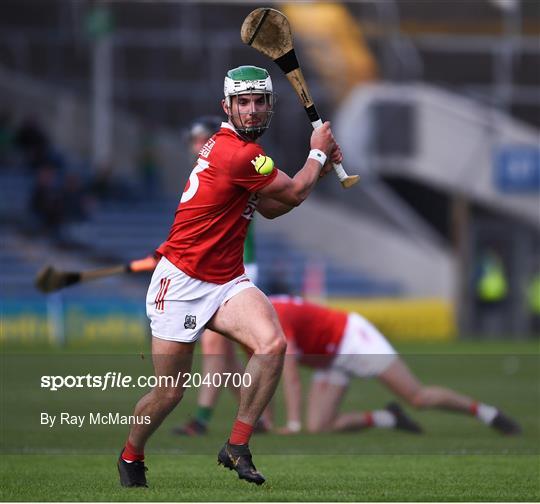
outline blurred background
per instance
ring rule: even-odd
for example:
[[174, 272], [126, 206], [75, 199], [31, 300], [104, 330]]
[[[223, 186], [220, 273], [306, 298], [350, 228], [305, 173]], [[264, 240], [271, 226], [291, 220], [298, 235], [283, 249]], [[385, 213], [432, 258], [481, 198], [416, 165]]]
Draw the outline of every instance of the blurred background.
[[223, 80], [226, 70], [245, 63], [265, 66], [271, 73], [279, 98], [271, 127], [261, 142], [278, 167], [292, 175], [302, 166], [309, 148], [310, 125], [294, 92], [277, 67], [239, 40], [241, 22], [254, 7], [271, 5], [285, 12], [292, 25], [298, 57], [321, 116], [330, 120], [344, 152], [347, 172], [361, 174], [361, 184], [344, 192], [333, 174], [325, 178], [307, 202], [280, 220], [255, 220], [256, 251], [260, 287], [267, 292], [289, 291], [363, 313], [393, 340], [447, 341], [458, 338], [526, 339], [540, 334], [540, 3], [536, 0], [398, 0], [343, 2], [217, 2], [46, 0], [1, 0], [0, 11], [0, 279], [2, 311], [1, 341], [144, 341], [148, 335], [144, 303], [148, 274], [118, 276], [44, 295], [34, 288], [35, 273], [47, 263], [73, 272], [145, 257], [166, 238], [180, 196], [194, 163], [186, 141], [189, 126], [199, 115], [221, 115]]

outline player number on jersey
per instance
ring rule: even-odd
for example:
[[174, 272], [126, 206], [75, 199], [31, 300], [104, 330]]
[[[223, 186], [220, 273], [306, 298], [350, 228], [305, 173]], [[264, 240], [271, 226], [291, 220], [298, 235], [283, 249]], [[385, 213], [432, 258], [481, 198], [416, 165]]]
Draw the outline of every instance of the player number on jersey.
[[197, 164], [192, 171], [189, 178], [189, 188], [183, 192], [181, 199], [181, 203], [184, 203], [192, 199], [196, 193], [199, 187], [199, 181], [198, 174], [204, 170], [209, 167], [209, 162], [203, 160], [199, 158], [197, 161]]

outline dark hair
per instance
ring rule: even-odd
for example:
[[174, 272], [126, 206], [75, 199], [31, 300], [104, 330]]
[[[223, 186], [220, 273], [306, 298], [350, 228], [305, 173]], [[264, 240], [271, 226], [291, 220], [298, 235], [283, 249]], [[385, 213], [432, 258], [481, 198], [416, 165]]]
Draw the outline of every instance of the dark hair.
[[220, 116], [201, 116], [193, 121], [190, 126], [188, 132], [190, 138], [196, 135], [203, 133], [210, 135], [216, 132], [220, 129], [221, 124], [223, 120]]

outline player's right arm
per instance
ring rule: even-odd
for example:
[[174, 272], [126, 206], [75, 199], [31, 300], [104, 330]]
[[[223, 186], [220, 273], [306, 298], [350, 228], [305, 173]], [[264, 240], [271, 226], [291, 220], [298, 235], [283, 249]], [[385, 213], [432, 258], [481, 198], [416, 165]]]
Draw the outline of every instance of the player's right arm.
[[[265, 199], [274, 200], [283, 205], [281, 214], [285, 213], [293, 207], [300, 205], [307, 197], [313, 189], [320, 176], [329, 172], [332, 168], [331, 162], [341, 163], [342, 159], [342, 155], [340, 149], [335, 140], [331, 131], [329, 122], [325, 122], [322, 126], [313, 131], [310, 143], [312, 149], [320, 150], [326, 154], [327, 160], [324, 166], [317, 160], [310, 158], [307, 159], [303, 167], [291, 178], [280, 170], [272, 182], [258, 192], [261, 197], [261, 208], [264, 213]], [[274, 211], [273, 217], [277, 216]]]

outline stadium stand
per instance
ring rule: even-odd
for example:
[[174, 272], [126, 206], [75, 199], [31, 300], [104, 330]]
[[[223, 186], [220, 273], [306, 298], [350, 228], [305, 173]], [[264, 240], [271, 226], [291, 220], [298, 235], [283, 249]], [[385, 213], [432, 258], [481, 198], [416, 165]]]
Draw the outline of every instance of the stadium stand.
[[[36, 297], [33, 278], [46, 257], [52, 258], [52, 262], [63, 269], [90, 267], [89, 264], [125, 262], [148, 255], [166, 238], [177, 201], [171, 198], [140, 201], [103, 201], [86, 221], [66, 225], [64, 231], [70, 245], [77, 248], [77, 254], [70, 254], [63, 244], [59, 245], [43, 237], [28, 237], [23, 233], [27, 206], [32, 186], [32, 176], [23, 172], [1, 170], [0, 175], [0, 198], [4, 205], [1, 210], [4, 240], [0, 276], [5, 293], [17, 297]], [[301, 293], [304, 280], [305, 265], [314, 254], [291, 245], [285, 237], [278, 234], [257, 233], [257, 255], [260, 259], [260, 284], [263, 288], [270, 283], [277, 263], [287, 263], [287, 279], [293, 292]], [[332, 259], [316, 256], [322, 263], [326, 278], [325, 294], [346, 296], [351, 295], [398, 295], [401, 287], [395, 282], [381, 281], [366, 272], [361, 274], [339, 267]], [[90, 284], [75, 289], [77, 297], [101, 297], [101, 286], [107, 282], [121, 293], [130, 293], [130, 297], [143, 297], [144, 291], [139, 288], [135, 295], [132, 289], [134, 282], [132, 278], [125, 277], [119, 279], [101, 280], [97, 288]], [[18, 220], [19, 227], [14, 227]], [[127, 286], [121, 287], [127, 281]]]
[[[144, 4], [127, 5], [119, 2], [108, 5], [115, 25], [110, 34], [114, 68], [113, 83], [114, 119], [114, 170], [130, 190], [116, 192], [116, 196], [141, 194], [131, 182], [137, 177], [137, 149], [146, 122], [159, 125], [156, 137], [163, 170], [162, 183], [173, 206], [190, 168], [177, 163], [184, 154], [179, 137], [179, 127], [198, 115], [219, 113], [219, 104], [208, 97], [220, 96], [223, 68], [247, 62], [265, 66], [268, 61], [239, 43], [237, 26], [245, 14], [248, 4], [212, 5], [212, 16], [207, 16], [204, 4], [160, 2], [148, 10]], [[475, 2], [472, 9], [467, 3], [441, 0], [436, 3], [406, 1], [346, 3], [333, 9], [351, 24], [357, 23], [362, 37], [340, 40], [340, 51], [352, 58], [360, 41], [363, 62], [377, 62], [369, 77], [398, 85], [422, 82], [465, 96], [536, 126], [539, 122], [538, 77], [538, 9], [535, 0], [522, 0], [518, 14], [499, 9], [494, 1]], [[415, 268], [435, 279], [430, 289], [448, 300], [469, 299], [472, 264], [458, 264], [454, 256], [456, 228], [451, 223], [466, 210], [454, 189], [444, 194], [437, 186], [384, 173], [363, 173], [363, 184], [358, 193], [345, 195], [330, 176], [317, 188], [321, 210], [333, 215], [348, 216], [356, 225], [347, 225], [350, 246], [363, 245], [361, 254], [339, 250], [339, 241], [326, 238], [335, 234], [332, 225], [320, 230], [309, 240], [275, 228], [289, 249], [307, 259], [324, 264], [329, 293], [353, 293], [353, 283], [362, 286], [358, 292], [381, 292], [417, 296], [426, 292], [426, 283], [414, 282]], [[91, 111], [93, 39], [86, 26], [92, 3], [51, 1], [45, 14], [31, 1], [22, 17], [17, 0], [4, 0], [0, 22], [0, 87], [7, 113], [16, 120], [32, 111], [47, 119], [49, 135], [68, 151], [80, 157], [91, 152]], [[151, 223], [147, 244], [132, 237], [134, 226], [127, 223], [123, 236], [131, 251], [139, 253], [155, 246], [160, 206], [125, 198], [124, 206], [113, 198], [99, 206], [87, 223], [67, 226], [68, 235], [103, 260], [123, 259], [115, 223], [117, 210], [123, 213], [130, 200], [135, 214]], [[306, 144], [310, 131], [284, 78], [277, 71], [274, 76], [280, 98], [278, 110], [264, 143], [279, 167], [290, 173], [303, 161], [303, 152], [296, 146]], [[402, 158], [415, 146], [411, 125], [418, 109], [384, 105], [374, 110], [377, 142], [371, 147]], [[298, 26], [297, 47], [310, 88], [323, 118], [333, 116], [340, 105], [329, 88], [333, 85], [321, 65], [324, 60], [306, 49], [313, 43]], [[403, 249], [409, 251], [408, 279], [400, 270], [390, 278], [380, 265], [402, 262]], [[490, 214], [483, 208], [470, 208], [471, 232], [489, 238], [491, 232], [477, 231], [477, 214]], [[386, 255], [373, 258], [364, 244], [375, 235]], [[531, 259], [511, 253], [518, 278], [528, 275], [523, 266]], [[363, 117], [349, 130], [361, 140], [365, 126]], [[299, 228], [311, 229], [309, 212], [300, 212]], [[1, 204], [15, 213], [18, 204], [6, 198]], [[526, 230], [522, 233], [534, 249], [535, 235]], [[28, 184], [17, 175], [6, 185]], [[322, 259], [305, 252], [315, 249], [322, 251]], [[498, 212], [492, 212], [489, 221], [500, 222]], [[460, 279], [463, 285], [449, 284], [448, 278]], [[518, 306], [521, 299], [517, 293], [511, 304]], [[266, 242], [260, 253], [264, 255], [271, 246]], [[517, 311], [505, 318], [517, 321]], [[258, 232], [264, 244], [266, 229]], [[291, 252], [291, 262], [298, 264], [295, 253]], [[347, 169], [360, 171], [354, 162]], [[474, 253], [476, 242], [467, 244]], [[292, 283], [297, 289], [301, 282], [295, 279]], [[29, 20], [41, 19], [39, 26]]]

